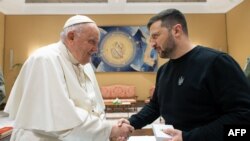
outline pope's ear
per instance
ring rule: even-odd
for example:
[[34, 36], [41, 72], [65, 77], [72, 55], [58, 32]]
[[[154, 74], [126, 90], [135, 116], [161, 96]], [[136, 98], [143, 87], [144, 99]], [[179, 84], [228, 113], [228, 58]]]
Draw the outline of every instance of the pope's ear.
[[68, 40], [73, 41], [74, 39], [74, 33], [75, 32], [72, 31], [68, 32], [67, 36]]

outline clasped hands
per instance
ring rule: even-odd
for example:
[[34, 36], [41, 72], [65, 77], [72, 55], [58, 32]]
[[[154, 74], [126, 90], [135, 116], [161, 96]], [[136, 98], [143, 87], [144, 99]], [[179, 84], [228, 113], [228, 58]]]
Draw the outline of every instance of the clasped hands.
[[[134, 129], [130, 124], [130, 122], [126, 119], [119, 119], [117, 125], [116, 125], [113, 126], [112, 131], [117, 135], [113, 137], [115, 138], [112, 138], [112, 141], [124, 141], [128, 140], [128, 139], [130, 135], [134, 130]], [[163, 130], [163, 132], [172, 136], [172, 138], [170, 139], [166, 139], [163, 141], [183, 141], [182, 135], [182, 131], [177, 129], [167, 129]], [[112, 136], [112, 133], [111, 134]]]
[[132, 127], [127, 119], [120, 119], [117, 124], [112, 126], [112, 128], [110, 136], [111, 141], [127, 141], [130, 135], [134, 130], [134, 127]]

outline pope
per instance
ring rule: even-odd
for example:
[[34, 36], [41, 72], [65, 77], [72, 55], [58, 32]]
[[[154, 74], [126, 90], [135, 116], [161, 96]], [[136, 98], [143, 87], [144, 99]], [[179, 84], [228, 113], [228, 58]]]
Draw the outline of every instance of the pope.
[[99, 88], [94, 72], [89, 62], [92, 54], [97, 52], [100, 33], [96, 23], [87, 16], [77, 15], [68, 19], [65, 24], [61, 33], [61, 39], [59, 42], [40, 48], [29, 57], [24, 64], [18, 76], [12, 89], [4, 111], [8, 113], [10, 118], [14, 120], [14, 129], [11, 137], [11, 141], [99, 141], [106, 141], [110, 139], [125, 140], [133, 130], [132, 126], [124, 124], [124, 126], [112, 125], [104, 119], [104, 112], [105, 106]]

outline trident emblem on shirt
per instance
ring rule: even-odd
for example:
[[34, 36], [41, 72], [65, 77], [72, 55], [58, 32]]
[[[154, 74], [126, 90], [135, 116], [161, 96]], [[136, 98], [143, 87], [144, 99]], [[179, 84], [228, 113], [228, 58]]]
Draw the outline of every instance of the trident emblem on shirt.
[[180, 78], [179, 76], [178, 85], [181, 86], [182, 85], [184, 81], [184, 77], [182, 75]]

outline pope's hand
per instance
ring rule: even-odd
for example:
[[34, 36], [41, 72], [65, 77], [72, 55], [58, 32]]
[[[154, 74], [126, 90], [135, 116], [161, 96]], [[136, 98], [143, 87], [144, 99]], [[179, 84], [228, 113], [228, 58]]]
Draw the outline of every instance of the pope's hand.
[[119, 124], [113, 125], [110, 136], [110, 138], [114, 140], [114, 139], [120, 141], [126, 141], [130, 135], [133, 131], [134, 129], [131, 125], [124, 123], [125, 124], [117, 125]]

